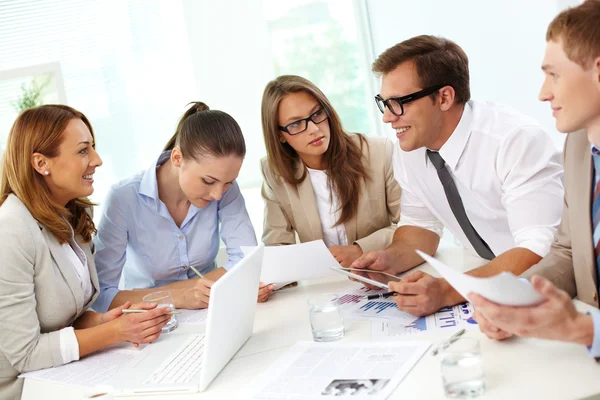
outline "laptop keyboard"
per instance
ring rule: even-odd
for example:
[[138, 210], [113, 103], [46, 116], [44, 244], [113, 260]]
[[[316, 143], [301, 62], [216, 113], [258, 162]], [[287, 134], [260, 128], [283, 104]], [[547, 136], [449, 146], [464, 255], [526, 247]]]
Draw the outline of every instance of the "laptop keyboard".
[[184, 384], [190, 382], [193, 377], [201, 370], [202, 364], [202, 357], [204, 350], [204, 341], [205, 335], [202, 334], [198, 335], [193, 335], [185, 341], [181, 347], [176, 352], [157, 368], [153, 372], [144, 382], [144, 384]]

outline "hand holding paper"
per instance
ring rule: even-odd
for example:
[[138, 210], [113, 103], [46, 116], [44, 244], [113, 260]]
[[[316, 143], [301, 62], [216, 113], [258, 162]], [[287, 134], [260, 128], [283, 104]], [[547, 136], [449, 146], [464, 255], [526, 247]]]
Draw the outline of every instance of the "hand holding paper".
[[529, 282], [519, 279], [511, 273], [505, 272], [492, 277], [480, 278], [467, 275], [458, 272], [430, 256], [418, 250], [415, 251], [427, 262], [456, 290], [466, 299], [469, 293], [475, 293], [497, 304], [513, 306], [528, 306], [537, 304], [543, 301], [543, 297], [539, 294]]

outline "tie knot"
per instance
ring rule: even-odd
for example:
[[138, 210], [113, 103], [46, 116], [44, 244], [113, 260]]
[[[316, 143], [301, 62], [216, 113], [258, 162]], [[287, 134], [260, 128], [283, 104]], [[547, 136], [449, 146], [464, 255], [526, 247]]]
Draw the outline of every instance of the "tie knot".
[[437, 170], [444, 168], [445, 164], [444, 160], [439, 153], [435, 151], [427, 150], [427, 154], [430, 160], [433, 164]]

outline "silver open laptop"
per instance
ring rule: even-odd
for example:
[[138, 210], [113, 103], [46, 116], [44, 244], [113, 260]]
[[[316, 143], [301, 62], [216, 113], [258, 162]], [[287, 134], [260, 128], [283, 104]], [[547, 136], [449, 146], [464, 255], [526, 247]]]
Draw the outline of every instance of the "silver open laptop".
[[212, 286], [205, 333], [194, 334], [173, 332], [164, 335], [156, 342], [146, 347], [141, 355], [124, 368], [115, 385], [119, 395], [127, 395], [192, 393], [205, 390], [212, 381], [252, 334], [264, 246], [261, 244], [224, 275]]

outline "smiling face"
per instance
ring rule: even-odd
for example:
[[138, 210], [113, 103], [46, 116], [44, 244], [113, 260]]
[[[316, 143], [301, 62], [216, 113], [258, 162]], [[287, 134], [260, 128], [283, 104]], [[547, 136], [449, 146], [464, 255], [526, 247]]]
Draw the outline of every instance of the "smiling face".
[[[329, 120], [325, 119], [322, 123], [316, 124], [312, 121], [308, 121], [307, 127], [305, 131], [295, 135], [291, 135], [284, 131], [280, 131], [282, 141], [287, 142], [297, 153], [307, 166], [318, 169], [321, 168], [321, 162], [323, 154], [327, 151], [330, 141], [330, 135]], [[280, 103], [277, 116], [279, 125], [284, 127], [298, 120], [307, 118], [323, 107], [314, 96], [306, 92], [301, 91], [286, 95]]]
[[[439, 139], [442, 125], [443, 113], [439, 106], [437, 101], [432, 101], [430, 95], [404, 104], [404, 115], [396, 116], [386, 107], [383, 116], [383, 121], [390, 124], [395, 131], [401, 148], [405, 151], [412, 151], [422, 147], [436, 148], [436, 143]], [[402, 63], [392, 71], [383, 75], [380, 96], [385, 99], [405, 96], [422, 90], [418, 82], [418, 76], [413, 61], [408, 61]]]
[[545, 74], [545, 78], [539, 96], [539, 100], [550, 102], [553, 116], [556, 120], [556, 127], [560, 132], [567, 133], [583, 129], [589, 129], [593, 126], [600, 127], [600, 57], [586, 70], [580, 65], [570, 60], [565, 53], [561, 40], [547, 42], [542, 68]]
[[204, 208], [211, 202], [215, 200], [220, 200], [226, 191], [238, 176], [243, 162], [243, 158], [238, 156], [233, 155], [221, 157], [204, 156], [200, 162], [190, 157], [182, 158], [179, 148], [175, 148], [172, 153], [171, 160], [174, 166], [179, 169], [179, 184], [182, 191], [190, 203], [199, 208]]
[[80, 119], [71, 119], [68, 124], [62, 136], [62, 142], [59, 147], [57, 156], [50, 158], [37, 155], [34, 160], [36, 169], [44, 178], [54, 199], [61, 204], [65, 204], [76, 198], [90, 196], [93, 192], [93, 175], [96, 168], [102, 165], [102, 160], [94, 148], [94, 138], [85, 123]]

